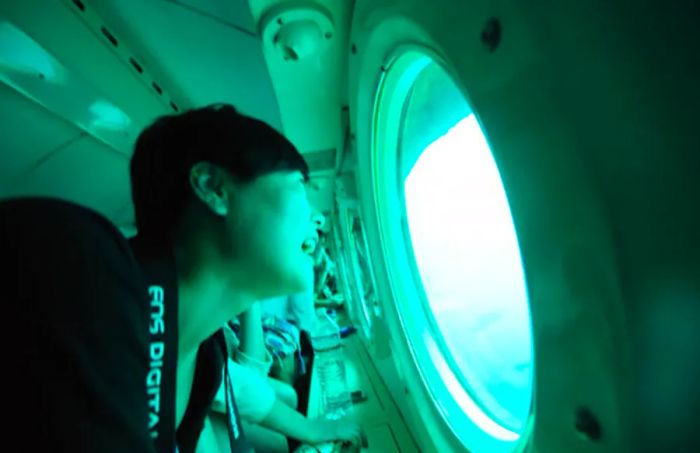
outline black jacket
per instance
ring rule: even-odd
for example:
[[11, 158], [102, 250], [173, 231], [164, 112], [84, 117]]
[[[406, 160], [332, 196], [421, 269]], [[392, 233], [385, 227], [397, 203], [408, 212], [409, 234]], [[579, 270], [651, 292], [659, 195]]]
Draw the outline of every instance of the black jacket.
[[[219, 336], [215, 335], [200, 346], [192, 394], [184, 418], [177, 433], [173, 433], [176, 359], [172, 353], [177, 351], [177, 295], [173, 262], [151, 249], [137, 247], [140, 263], [136, 259], [127, 241], [111, 223], [97, 213], [71, 203], [41, 198], [27, 198], [0, 202], [0, 257], [5, 265], [0, 275], [0, 291], [3, 310], [2, 347], [4, 352], [5, 368], [3, 433], [13, 438], [14, 451], [127, 452], [173, 452], [177, 441], [180, 453], [193, 452], [208, 408], [220, 383], [225, 354]], [[161, 313], [147, 287], [162, 284], [167, 297]], [[248, 450], [244, 437], [240, 436], [233, 444], [236, 452]], [[235, 403], [231, 403], [231, 420], [236, 421]], [[159, 335], [161, 314], [164, 330]]]

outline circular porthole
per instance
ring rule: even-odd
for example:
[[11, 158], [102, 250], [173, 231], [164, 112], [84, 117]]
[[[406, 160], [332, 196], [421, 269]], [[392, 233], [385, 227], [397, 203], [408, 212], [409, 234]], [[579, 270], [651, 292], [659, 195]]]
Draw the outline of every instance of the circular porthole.
[[475, 113], [442, 64], [428, 52], [411, 47], [397, 54], [385, 64], [374, 103], [371, 160], [373, 193], [381, 243], [394, 298], [416, 367], [437, 409], [463, 445], [473, 451], [512, 451], [525, 431], [533, 402], [534, 353], [527, 291], [518, 242], [505, 190], [495, 161]]

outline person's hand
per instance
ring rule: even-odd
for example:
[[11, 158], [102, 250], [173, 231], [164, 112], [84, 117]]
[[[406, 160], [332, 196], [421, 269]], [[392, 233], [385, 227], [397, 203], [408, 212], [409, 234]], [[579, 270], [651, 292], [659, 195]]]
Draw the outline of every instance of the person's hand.
[[363, 433], [362, 429], [358, 423], [345, 417], [344, 419], [334, 420], [330, 420], [331, 425], [329, 430], [333, 439], [330, 440], [349, 441], [359, 441]]
[[318, 428], [321, 435], [320, 443], [331, 441], [337, 441], [350, 442], [359, 445], [366, 444], [366, 436], [362, 428], [357, 422], [346, 417], [338, 420], [318, 419], [317, 422], [319, 423]]

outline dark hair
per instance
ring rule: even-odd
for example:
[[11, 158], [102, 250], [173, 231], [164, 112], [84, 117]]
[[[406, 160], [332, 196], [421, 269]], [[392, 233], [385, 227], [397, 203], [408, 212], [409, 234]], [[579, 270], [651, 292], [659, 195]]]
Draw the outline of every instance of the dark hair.
[[308, 166], [303, 157], [285, 137], [264, 122], [241, 114], [232, 105], [217, 104], [174, 115], [163, 116], [142, 131], [137, 140], [130, 164], [131, 189], [137, 227], [139, 235], [150, 235], [169, 239], [193, 193], [189, 183], [189, 173], [194, 163], [206, 161], [224, 168], [239, 182], [249, 182], [260, 176], [277, 171], [298, 170], [308, 179]]

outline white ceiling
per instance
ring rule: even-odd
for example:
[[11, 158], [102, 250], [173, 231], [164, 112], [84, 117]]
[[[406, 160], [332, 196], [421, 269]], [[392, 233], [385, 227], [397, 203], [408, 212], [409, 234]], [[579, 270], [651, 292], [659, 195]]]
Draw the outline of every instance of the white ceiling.
[[[134, 219], [129, 197], [128, 160], [136, 133], [158, 116], [172, 112], [171, 100], [181, 109], [217, 102], [230, 102], [246, 113], [264, 120], [281, 130], [308, 156], [313, 169], [311, 201], [319, 210], [329, 210], [332, 202], [334, 155], [342, 136], [341, 111], [345, 95], [345, 55], [351, 2], [331, 0], [324, 2], [335, 28], [329, 47], [320, 55], [293, 62], [283, 61], [278, 54], [264, 49], [261, 43], [257, 21], [276, 1], [252, 0], [250, 6], [244, 0], [82, 0], [87, 10], [79, 12], [72, 0], [44, 2], [39, 10], [33, 2], [1, 2], [0, 21], [11, 23], [39, 44], [69, 72], [74, 82], [69, 88], [53, 85], [49, 91], [81, 89], [81, 93], [61, 93], [46, 100], [29, 98], [4, 78], [0, 86], [0, 197], [19, 195], [52, 195], [75, 201], [98, 210], [127, 231]], [[125, 145], [107, 145], [105, 140], [84, 124], [85, 113], [77, 111], [81, 106], [52, 105], [51, 100], [85, 96], [85, 92], [106, 99], [127, 114], [132, 123], [123, 132]], [[103, 25], [119, 42], [115, 48], [99, 30]], [[143, 69], [140, 75], [128, 61], [133, 57]], [[152, 86], [155, 81], [165, 93], [159, 95]]]

